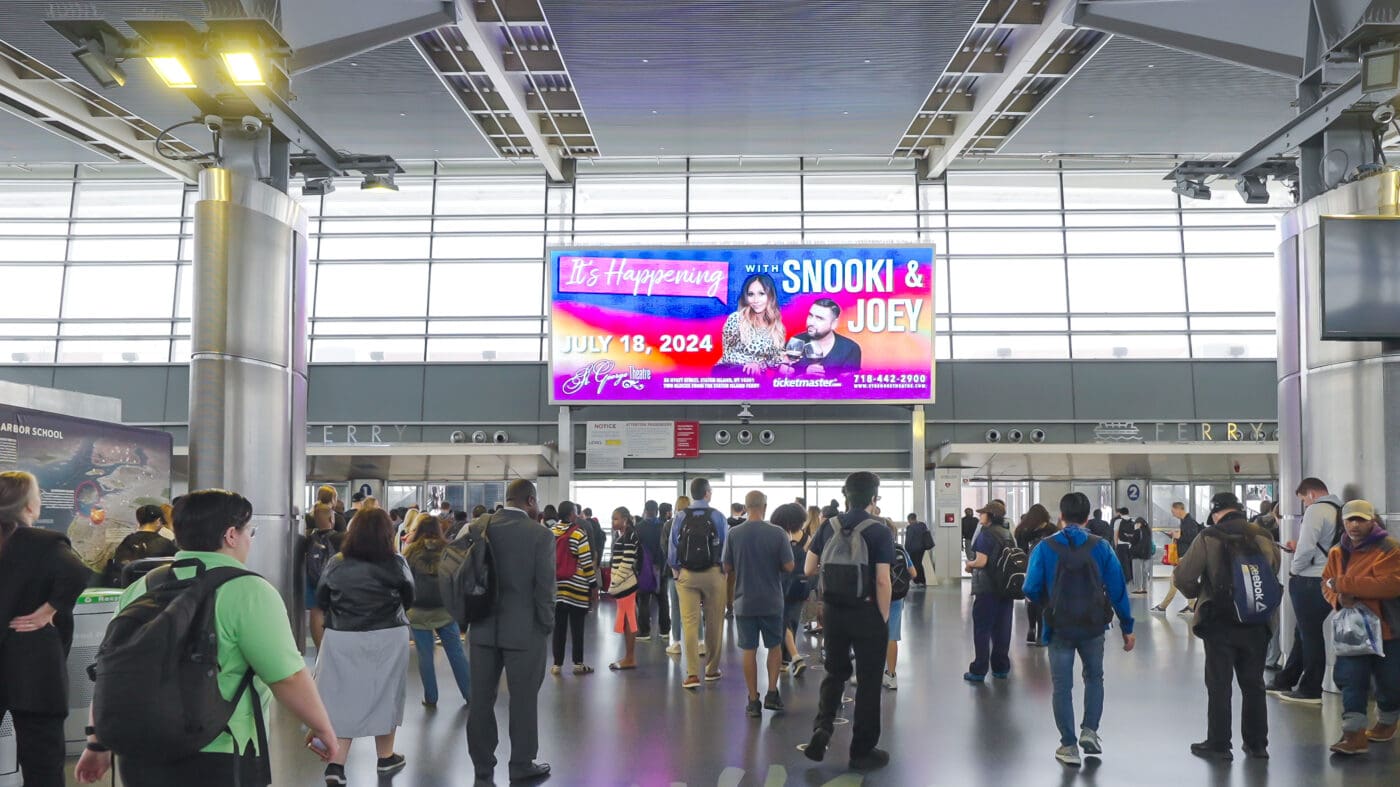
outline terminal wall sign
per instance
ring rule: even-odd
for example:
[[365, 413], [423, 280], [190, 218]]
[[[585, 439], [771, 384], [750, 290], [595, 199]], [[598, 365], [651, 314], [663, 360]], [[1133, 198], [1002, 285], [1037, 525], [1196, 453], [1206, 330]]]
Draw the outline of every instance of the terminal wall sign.
[[1272, 422], [1159, 422], [1143, 427], [1131, 421], [1103, 421], [1094, 426], [1095, 441], [1101, 443], [1128, 442], [1262, 442], [1278, 440], [1277, 424]]
[[694, 458], [699, 456], [699, 423], [694, 421], [605, 422], [589, 421], [586, 425], [585, 448], [587, 468], [591, 470], [622, 470], [624, 459], [631, 458]]

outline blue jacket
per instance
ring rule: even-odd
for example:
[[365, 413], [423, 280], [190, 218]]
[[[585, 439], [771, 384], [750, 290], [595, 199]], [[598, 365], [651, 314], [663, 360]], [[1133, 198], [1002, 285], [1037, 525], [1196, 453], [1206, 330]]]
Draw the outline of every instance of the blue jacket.
[[[1058, 533], [1041, 541], [1031, 553], [1023, 586], [1024, 595], [1029, 599], [1047, 605], [1051, 597], [1053, 583], [1058, 563], [1058, 556], [1047, 542], [1057, 539], [1061, 544], [1078, 547], [1084, 544], [1090, 535], [1080, 526], [1072, 525], [1066, 527]], [[1098, 565], [1106, 591], [1119, 619], [1123, 634], [1133, 634], [1134, 621], [1122, 568], [1111, 543], [1101, 539], [1092, 553]], [[1053, 637], [1053, 631], [1047, 622], [1043, 628], [1044, 641], [1049, 642]]]
[[[677, 570], [681, 568], [678, 552], [678, 546], [679, 538], [687, 511], [694, 510], [707, 510], [714, 524], [720, 544], [721, 550], [727, 537], [728, 521], [721, 512], [713, 508], [704, 499], [694, 502], [689, 508], [676, 514], [672, 525], [669, 542], [667, 563], [673, 568]], [[716, 565], [720, 563], [717, 558]]]

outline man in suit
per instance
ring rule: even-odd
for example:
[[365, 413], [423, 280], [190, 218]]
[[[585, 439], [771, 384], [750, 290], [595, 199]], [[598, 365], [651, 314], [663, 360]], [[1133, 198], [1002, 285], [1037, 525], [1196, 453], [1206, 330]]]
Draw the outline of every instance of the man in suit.
[[550, 774], [550, 765], [533, 761], [538, 751], [538, 693], [545, 676], [547, 645], [554, 623], [555, 563], [552, 532], [536, 523], [537, 505], [535, 484], [522, 478], [508, 486], [504, 510], [473, 522], [471, 530], [483, 529], [491, 545], [499, 592], [495, 614], [470, 625], [472, 699], [467, 722], [468, 747], [478, 785], [491, 785], [497, 761], [498, 733], [494, 707], [503, 670], [509, 693], [509, 731], [511, 742], [509, 776], [511, 783], [544, 779]]

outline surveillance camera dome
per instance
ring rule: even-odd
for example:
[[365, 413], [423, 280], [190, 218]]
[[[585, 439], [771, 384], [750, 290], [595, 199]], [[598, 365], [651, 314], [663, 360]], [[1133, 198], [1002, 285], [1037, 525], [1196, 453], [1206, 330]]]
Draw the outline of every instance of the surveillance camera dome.
[[1047, 437], [1047, 434], [1044, 429], [1037, 428], [1030, 431], [1030, 441], [1033, 443], [1044, 443]]
[[732, 439], [729, 430], [721, 429], [715, 432], [714, 439], [716, 444], [722, 446], [728, 445]]
[[477, 430], [472, 433], [471, 438], [472, 442], [480, 444], [488, 442], [488, 434], [483, 430]]
[[459, 444], [467, 442], [467, 436], [465, 432], [460, 430], [452, 432], [450, 436], [450, 442], [454, 444]]
[[738, 432], [737, 439], [741, 445], [748, 445], [752, 443], [754, 437], [753, 432], [748, 429], [743, 429]]
[[759, 440], [762, 445], [771, 445], [775, 442], [776, 436], [774, 430], [766, 429], [759, 432]]
[[1014, 443], [1020, 443], [1023, 438], [1023, 433], [1018, 429], [1012, 429], [1008, 431], [1007, 436], [1008, 441]]
[[219, 116], [215, 114], [208, 114], [203, 119], [203, 123], [208, 130], [212, 132], [217, 133], [223, 129], [224, 123], [223, 119]]
[[986, 431], [985, 436], [986, 442], [991, 443], [996, 443], [1001, 441], [1001, 434], [999, 430], [995, 429], [990, 429]]
[[243, 132], [247, 134], [254, 134], [260, 131], [263, 127], [263, 122], [259, 117], [249, 115], [241, 117], [240, 125]]
[[1387, 125], [1394, 121], [1396, 114], [1395, 108], [1388, 104], [1383, 104], [1375, 109], [1372, 114], [1373, 121], [1381, 125]]
[[510, 443], [510, 437], [508, 433], [504, 431], [496, 431], [493, 436], [493, 443], [500, 444]]

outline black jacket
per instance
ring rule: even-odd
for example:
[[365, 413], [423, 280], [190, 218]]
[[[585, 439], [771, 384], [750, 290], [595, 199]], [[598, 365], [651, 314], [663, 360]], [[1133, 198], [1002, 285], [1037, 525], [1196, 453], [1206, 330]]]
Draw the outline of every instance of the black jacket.
[[1100, 518], [1090, 519], [1085, 528], [1092, 534], [1106, 541], [1111, 545], [1116, 544], [1113, 526]]
[[325, 567], [317, 591], [317, 605], [326, 612], [326, 628], [338, 631], [372, 631], [409, 625], [405, 610], [413, 605], [415, 588], [411, 571], [401, 556], [396, 555], [390, 560], [374, 562], [346, 558], [338, 553]]
[[[73, 551], [69, 540], [58, 532], [20, 526], [0, 548], [0, 707], [36, 713], [62, 714], [68, 710], [68, 673], [66, 661], [73, 637], [72, 611], [77, 599], [90, 580], [92, 573]], [[58, 610], [51, 625], [37, 631], [21, 633], [8, 628], [12, 619], [33, 613], [46, 602]]]
[[1181, 521], [1179, 529], [1181, 535], [1178, 541], [1178, 555], [1183, 555], [1188, 551], [1203, 528], [1201, 524], [1199, 523], [1188, 513]]

